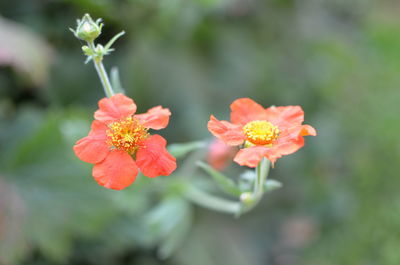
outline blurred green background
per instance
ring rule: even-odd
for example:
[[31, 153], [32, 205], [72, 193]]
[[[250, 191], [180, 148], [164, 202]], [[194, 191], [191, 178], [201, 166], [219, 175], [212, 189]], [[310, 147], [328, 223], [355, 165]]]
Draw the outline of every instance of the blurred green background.
[[[228, 265], [339, 265], [369, 264], [400, 265], [400, 162], [400, 104], [400, 3], [394, 0], [163, 0], [156, 1], [142, 0], [1, 0], [0, 5], [0, 264], [53, 264]], [[166, 176], [151, 180], [142, 178], [124, 191], [116, 192], [98, 186], [91, 176], [91, 166], [78, 160], [72, 152], [73, 143], [87, 133], [98, 99], [104, 96], [92, 64], [84, 65], [81, 44], [68, 29], [87, 11], [95, 18], [102, 17], [106, 24], [100, 42], [104, 43], [120, 30], [128, 33], [115, 44], [116, 51], [104, 60], [107, 68], [118, 65], [125, 92], [139, 104], [139, 113], [159, 104], [170, 108], [173, 114], [169, 127], [161, 132], [170, 142], [194, 141], [211, 137], [205, 126], [211, 113], [222, 119], [228, 119], [230, 102], [239, 97], [250, 97], [263, 105], [301, 105], [306, 113], [306, 123], [318, 128], [319, 136], [307, 138], [305, 147], [295, 154], [279, 160], [270, 175], [284, 184], [283, 188], [267, 195], [256, 209], [238, 219], [198, 208], [172, 193]], [[244, 169], [234, 165], [227, 170], [234, 176]]]

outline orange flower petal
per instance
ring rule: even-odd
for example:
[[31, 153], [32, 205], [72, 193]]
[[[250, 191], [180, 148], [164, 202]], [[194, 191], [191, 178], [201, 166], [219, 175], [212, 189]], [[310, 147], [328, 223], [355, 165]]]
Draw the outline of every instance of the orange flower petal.
[[176, 159], [172, 155], [167, 152], [166, 145], [167, 143], [165, 139], [159, 135], [152, 135], [143, 142], [143, 147], [139, 148], [136, 155], [136, 162], [140, 169], [143, 174], [148, 177], [153, 178], [162, 175], [168, 175], [172, 173], [176, 168]]
[[103, 141], [95, 140], [92, 138], [88, 136], [83, 138], [76, 142], [76, 143], [73, 148], [74, 151], [77, 157], [81, 160], [85, 162], [94, 164], [99, 162], [103, 160], [106, 156], [109, 150], [107, 144]]
[[95, 119], [101, 121], [105, 123], [109, 123], [120, 119], [128, 117], [132, 115], [136, 112], [136, 105], [133, 100], [126, 96], [122, 94], [117, 94], [109, 98], [104, 98], [100, 100], [98, 104], [99, 108], [94, 115]]
[[215, 136], [226, 143], [227, 144], [232, 146], [236, 146], [242, 144], [245, 138], [245, 137], [242, 131], [242, 126], [240, 125], [230, 123], [226, 121], [220, 121], [216, 119], [213, 115], [210, 116], [210, 120], [208, 123], [208, 130]]
[[157, 130], [165, 128], [168, 124], [171, 113], [168, 108], [162, 108], [161, 106], [157, 106], [148, 110], [148, 112], [146, 113], [135, 115], [136, 119], [137, 117], [145, 127]]
[[108, 128], [105, 124], [99, 121], [95, 120], [94, 120], [91, 125], [91, 129], [88, 135], [89, 136], [90, 136], [97, 139], [103, 139], [103, 140], [107, 138], [106, 133], [106, 132]]
[[256, 146], [248, 148], [241, 149], [238, 153], [234, 159], [234, 161], [243, 166], [256, 167], [263, 157], [269, 159], [273, 167], [277, 159], [281, 158], [282, 156], [291, 154], [297, 151], [304, 146], [304, 140], [303, 136], [310, 135], [316, 136], [316, 130], [312, 126], [308, 125], [301, 125], [292, 127], [283, 131], [277, 141], [273, 143], [271, 147], [260, 146]]
[[303, 136], [311, 135], [314, 136], [316, 135], [316, 130], [312, 126], [308, 125], [302, 125], [298, 126], [292, 127], [282, 132], [281, 137], [275, 142], [271, 148], [269, 148], [265, 156], [274, 164], [276, 160], [280, 158], [284, 155], [288, 155], [293, 153], [297, 151], [304, 146], [304, 140]]
[[268, 148], [263, 146], [252, 146], [254, 147], [244, 148], [239, 150], [234, 159], [234, 161], [240, 165], [244, 166], [253, 167], [251, 168], [257, 167], [257, 166], [266, 154], [268, 150]]
[[309, 125], [303, 125], [301, 132], [301, 135], [304, 136], [316, 136], [317, 134], [316, 129]]
[[230, 105], [231, 111], [231, 121], [236, 124], [240, 124], [244, 125], [249, 122], [251, 121], [258, 120], [265, 120], [266, 118], [265, 109], [260, 105], [252, 100], [248, 98], [241, 98], [236, 100]]
[[290, 141], [296, 141], [298, 140], [304, 136], [309, 136], [307, 135], [315, 136], [317, 133], [315, 129], [312, 126], [308, 125], [297, 125], [299, 126], [294, 126], [286, 129], [282, 131], [278, 139], [273, 145], [278, 145], [285, 142]]
[[282, 106], [278, 107], [272, 106], [274, 107], [267, 108], [266, 111], [266, 116], [267, 114], [266, 120], [270, 121], [270, 122], [279, 127], [280, 130], [297, 125], [301, 125], [301, 124], [304, 120], [304, 112], [300, 106]]
[[132, 157], [124, 151], [115, 149], [110, 151], [107, 157], [100, 163], [96, 164], [93, 168], [92, 174], [95, 179], [100, 185], [110, 189], [120, 190], [125, 188], [133, 183], [138, 173], [138, 169]]
[[96, 163], [100, 162], [108, 155], [109, 149], [106, 143], [106, 131], [107, 127], [102, 123], [98, 121], [93, 121], [91, 130], [88, 136], [81, 139], [77, 141], [73, 149], [77, 157], [81, 160], [88, 163]]
[[297, 140], [287, 141], [273, 147], [269, 149], [265, 155], [271, 162], [273, 166], [277, 159], [281, 158], [282, 156], [291, 154], [297, 151], [302, 147], [304, 146], [304, 138], [302, 137]]

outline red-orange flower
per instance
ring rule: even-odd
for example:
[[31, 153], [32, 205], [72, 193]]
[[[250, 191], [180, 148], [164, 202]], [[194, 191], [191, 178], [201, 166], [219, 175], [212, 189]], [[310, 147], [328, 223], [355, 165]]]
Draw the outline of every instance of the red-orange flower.
[[135, 115], [136, 109], [136, 105], [133, 100], [122, 94], [117, 94], [109, 98], [104, 98], [99, 101], [99, 108], [94, 115], [95, 120], [93, 121], [89, 135], [77, 141], [73, 149], [78, 158], [85, 162], [94, 164], [92, 174], [96, 181], [101, 185], [107, 188], [119, 190], [123, 189], [133, 183], [138, 173], [138, 168], [146, 176], [151, 178], [163, 175], [170, 175], [176, 168], [176, 159], [166, 150], [166, 140], [159, 135], [150, 135], [147, 130], [152, 129], [158, 130], [166, 127], [169, 121], [170, 111], [159, 106], [150, 109], [147, 113]]
[[309, 125], [303, 125], [304, 117], [304, 112], [300, 106], [288, 106], [264, 108], [249, 98], [242, 98], [234, 101], [231, 105], [231, 122], [217, 120], [212, 114], [208, 123], [208, 129], [213, 135], [222, 140], [227, 144], [232, 146], [236, 146], [244, 144], [244, 148], [240, 149], [233, 160], [243, 166], [256, 167], [264, 156], [273, 164], [284, 155], [292, 154], [304, 146], [304, 136], [310, 135], [314, 136], [317, 134], [315, 129]]
[[207, 157], [207, 162], [213, 167], [218, 170], [222, 170], [228, 166], [229, 165], [229, 161], [234, 157], [237, 151], [237, 148], [228, 145], [223, 141], [219, 139], [215, 138], [214, 138], [212, 142], [210, 144], [208, 148]]

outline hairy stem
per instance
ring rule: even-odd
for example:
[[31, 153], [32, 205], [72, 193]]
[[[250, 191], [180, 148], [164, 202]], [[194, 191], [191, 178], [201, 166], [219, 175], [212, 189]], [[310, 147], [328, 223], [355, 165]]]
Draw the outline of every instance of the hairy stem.
[[192, 185], [190, 185], [187, 190], [186, 194], [187, 198], [191, 200], [192, 202], [197, 204], [203, 207], [220, 212], [237, 215], [240, 211], [241, 207], [240, 203], [228, 200], [211, 195], [197, 188]]
[[[111, 98], [114, 94], [114, 90], [113, 92], [112, 86], [110, 82], [106, 71], [102, 62], [102, 57], [94, 57], [93, 59], [94, 65], [99, 77], [101, 82], [103, 86], [104, 91], [107, 97]], [[88, 46], [94, 51], [95, 51], [95, 46], [93, 42], [88, 42]]]
[[241, 210], [240, 214], [242, 214], [251, 210], [258, 204], [263, 196], [264, 192], [264, 184], [266, 181], [269, 172], [270, 166], [270, 161], [265, 158], [263, 158], [259, 164], [256, 169], [256, 177], [254, 185], [254, 188], [252, 196], [252, 201], [246, 205], [242, 205], [244, 206]]

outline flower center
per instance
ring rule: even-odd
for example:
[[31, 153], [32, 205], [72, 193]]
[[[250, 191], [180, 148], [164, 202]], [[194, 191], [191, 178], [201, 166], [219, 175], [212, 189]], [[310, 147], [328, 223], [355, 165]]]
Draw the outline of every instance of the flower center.
[[252, 121], [246, 124], [243, 128], [243, 133], [245, 134], [247, 141], [248, 141], [253, 144], [258, 145], [268, 145], [272, 143], [279, 137], [280, 132], [277, 126], [275, 126], [271, 123], [267, 121], [261, 120], [255, 120], [257, 121]]
[[115, 147], [116, 149], [123, 150], [131, 154], [132, 154], [138, 149], [139, 145], [142, 141], [148, 137], [148, 129], [141, 124], [137, 118], [132, 117], [128, 117], [128, 118], [112, 123], [108, 125], [109, 129], [107, 130], [108, 142], [109, 145]]

